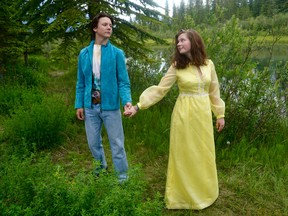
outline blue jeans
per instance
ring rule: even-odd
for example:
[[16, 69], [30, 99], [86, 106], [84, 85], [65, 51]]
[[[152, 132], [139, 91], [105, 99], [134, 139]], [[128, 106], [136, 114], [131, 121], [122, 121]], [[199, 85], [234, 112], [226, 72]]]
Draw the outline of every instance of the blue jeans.
[[85, 127], [88, 144], [93, 156], [100, 164], [96, 167], [96, 171], [100, 169], [107, 169], [107, 164], [103, 147], [102, 143], [102, 139], [101, 132], [103, 123], [108, 136], [108, 137], [112, 154], [112, 158], [115, 170], [117, 174], [120, 181], [127, 179], [128, 162], [127, 161], [126, 154], [124, 146], [124, 133], [122, 123], [122, 118], [120, 108], [119, 110], [105, 111], [101, 111], [101, 104], [92, 104], [92, 108], [85, 108]]

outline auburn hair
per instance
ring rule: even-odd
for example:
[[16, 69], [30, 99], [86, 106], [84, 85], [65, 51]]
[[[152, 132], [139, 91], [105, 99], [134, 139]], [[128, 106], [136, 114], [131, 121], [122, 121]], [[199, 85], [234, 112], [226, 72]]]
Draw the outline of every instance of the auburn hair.
[[[175, 51], [172, 60], [173, 63], [177, 69], [182, 69], [186, 68], [189, 64], [197, 66], [206, 65], [207, 56], [205, 48], [205, 45], [202, 38], [199, 33], [195, 30], [194, 29], [191, 29], [187, 30], [181, 30], [176, 34], [175, 39]], [[187, 55], [181, 54], [178, 49], [177, 47], [178, 41], [179, 43], [178, 38], [181, 34], [186, 34], [191, 44], [191, 48], [190, 52], [192, 59], [188, 58]]]

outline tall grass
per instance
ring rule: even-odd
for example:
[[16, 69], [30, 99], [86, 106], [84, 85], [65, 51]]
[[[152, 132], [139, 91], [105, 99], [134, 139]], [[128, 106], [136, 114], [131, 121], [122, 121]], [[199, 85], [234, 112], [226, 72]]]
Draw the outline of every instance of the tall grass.
[[130, 170], [130, 180], [124, 184], [119, 184], [115, 175], [101, 175], [97, 180], [92, 173], [88, 174], [85, 170], [80, 170], [74, 178], [70, 178], [62, 167], [51, 162], [50, 156], [38, 156], [32, 155], [22, 160], [15, 157], [11, 157], [6, 161], [0, 165], [1, 180], [0, 185], [0, 207], [1, 215], [84, 215], [152, 215], [161, 215], [161, 196], [156, 195], [154, 200], [144, 197], [145, 187], [145, 182], [141, 176], [141, 168], [136, 166]]
[[40, 89], [35, 87], [27, 89], [27, 87], [18, 85], [17, 84], [15, 85], [4, 85], [0, 86], [0, 115], [7, 116], [11, 116], [19, 107], [23, 107], [27, 108], [31, 106], [31, 104], [41, 102], [43, 97], [43, 91]]
[[44, 149], [54, 147], [58, 145], [63, 141], [63, 132], [65, 131], [68, 119], [66, 108], [63, 102], [59, 98], [55, 97], [45, 97], [41, 103], [37, 103], [31, 104], [29, 110], [21, 107], [17, 109], [10, 119], [6, 120], [4, 127], [5, 127], [4, 136], [8, 141], [10, 143], [15, 146], [16, 149], [21, 147], [24, 143], [26, 150], [27, 148], [31, 151]]
[[[226, 191], [230, 191], [233, 195], [233, 201], [242, 200], [241, 204], [245, 204], [245, 208], [238, 206], [243, 214], [246, 212], [248, 214], [252, 212], [257, 215], [285, 215], [288, 211], [288, 202], [287, 204], [288, 193], [285, 188], [288, 183], [288, 166], [286, 158], [288, 150], [287, 143], [288, 145], [287, 135], [285, 135], [279, 139], [275, 138], [268, 146], [262, 143], [252, 145], [244, 139], [240, 143], [226, 146], [226, 148], [218, 147], [217, 152], [217, 161], [219, 172], [221, 185]], [[278, 132], [283, 132], [287, 130], [287, 126], [285, 130], [281, 130]]]

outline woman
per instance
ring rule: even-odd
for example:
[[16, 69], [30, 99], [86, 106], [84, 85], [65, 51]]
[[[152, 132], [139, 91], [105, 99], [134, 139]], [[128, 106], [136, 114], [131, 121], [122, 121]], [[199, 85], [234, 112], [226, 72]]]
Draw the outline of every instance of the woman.
[[139, 110], [148, 108], [161, 100], [171, 88], [176, 81], [180, 92], [173, 111], [171, 120], [170, 139], [170, 146], [165, 198], [166, 205], [168, 209], [203, 209], [214, 203], [218, 196], [218, 183], [216, 166], [212, 116], [211, 109], [217, 118], [216, 125], [218, 132], [222, 130], [225, 123], [224, 119], [225, 105], [220, 97], [219, 84], [213, 62], [207, 58], [203, 41], [200, 35], [194, 30], [181, 30], [176, 36], [176, 41], [175, 52], [173, 62], [168, 71], [157, 86], [152, 86], [148, 88], [141, 94], [139, 102], [124, 114], [131, 117]]

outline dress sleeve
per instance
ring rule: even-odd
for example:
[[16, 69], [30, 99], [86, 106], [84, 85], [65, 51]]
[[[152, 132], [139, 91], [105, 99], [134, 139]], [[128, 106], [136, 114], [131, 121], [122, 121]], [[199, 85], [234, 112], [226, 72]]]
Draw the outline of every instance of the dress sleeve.
[[217, 118], [217, 119], [222, 118], [225, 116], [225, 105], [224, 101], [220, 98], [220, 93], [219, 84], [216, 72], [215, 67], [212, 61], [210, 59], [211, 74], [211, 83], [209, 89], [209, 96], [211, 104], [211, 107], [212, 111]]
[[146, 109], [150, 107], [160, 101], [169, 91], [175, 82], [176, 80], [176, 71], [175, 66], [171, 65], [166, 74], [163, 76], [158, 85], [154, 85], [144, 90], [140, 96], [139, 101], [137, 104], [140, 110], [141, 109]]

